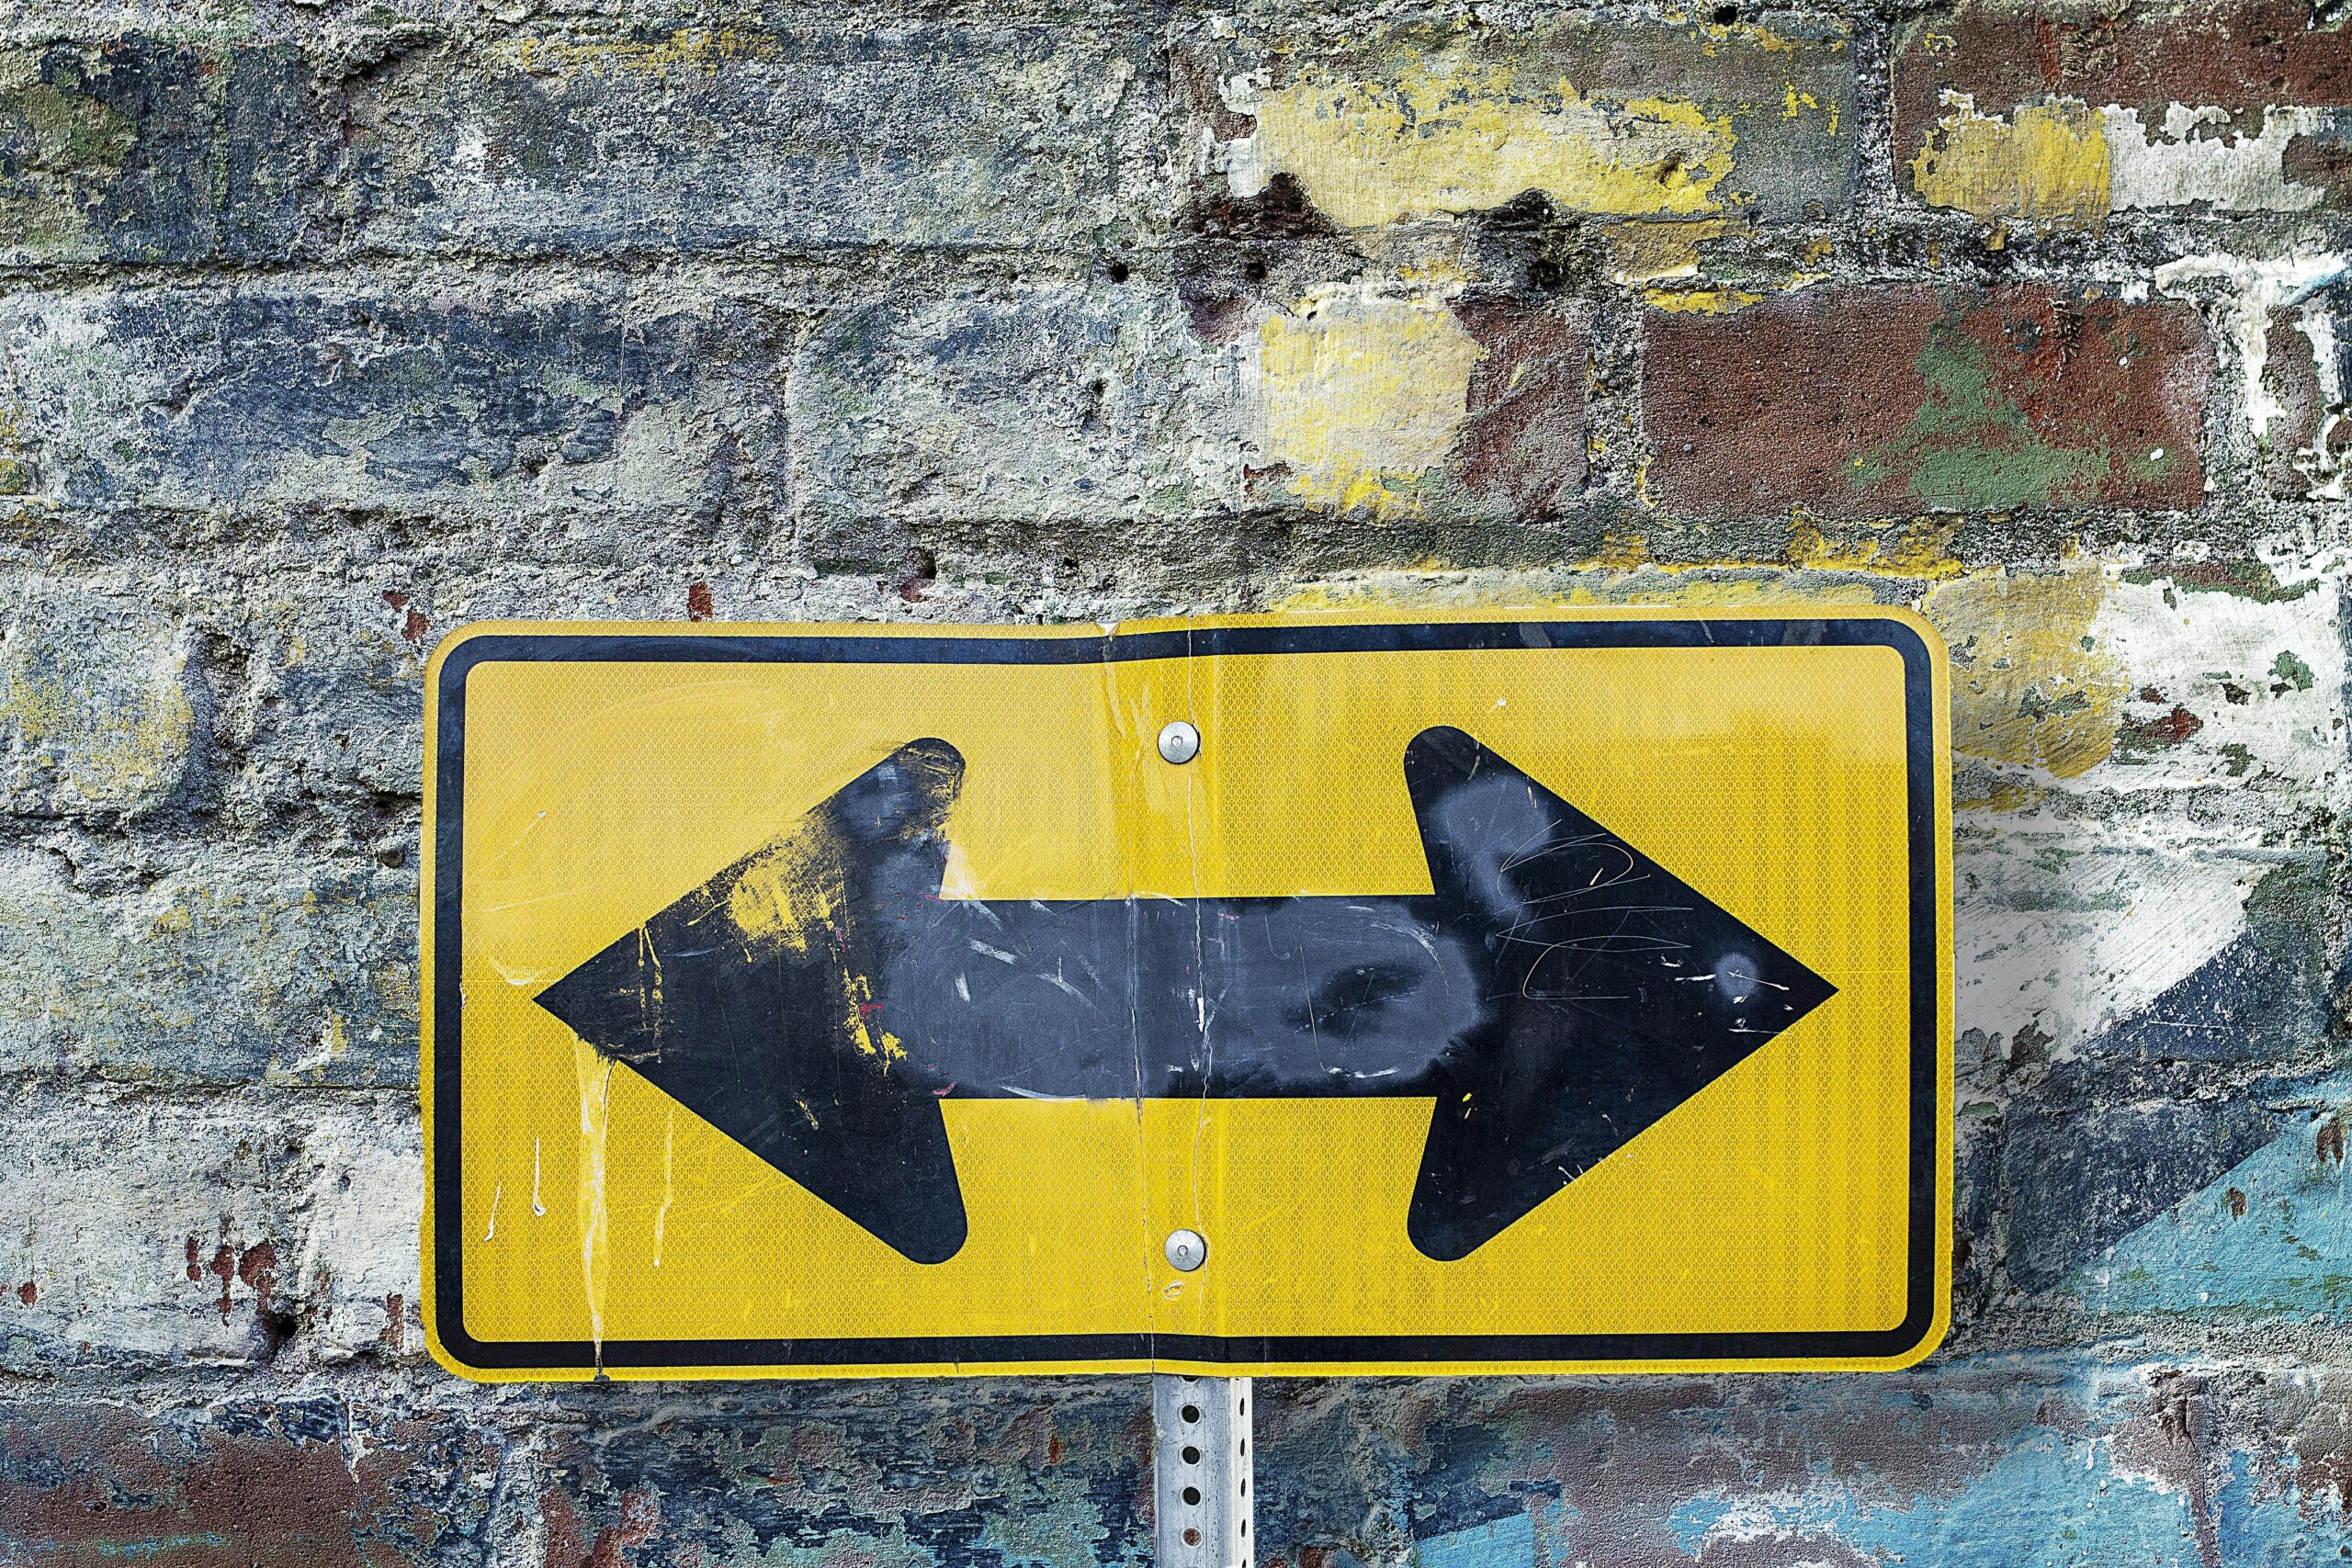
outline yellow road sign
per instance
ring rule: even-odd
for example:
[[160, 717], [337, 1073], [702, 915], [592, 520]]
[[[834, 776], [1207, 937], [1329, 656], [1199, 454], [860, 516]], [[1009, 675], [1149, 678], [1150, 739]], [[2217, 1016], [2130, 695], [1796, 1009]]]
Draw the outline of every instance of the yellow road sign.
[[486, 625], [446, 641], [429, 671], [424, 975], [427, 1316], [435, 1353], [455, 1371], [492, 1379], [1119, 1370], [1221, 1373], [1898, 1367], [1927, 1354], [1945, 1327], [1951, 1224], [1949, 728], [1941, 647], [1917, 615], [1843, 611], [1203, 619], [1096, 628]]

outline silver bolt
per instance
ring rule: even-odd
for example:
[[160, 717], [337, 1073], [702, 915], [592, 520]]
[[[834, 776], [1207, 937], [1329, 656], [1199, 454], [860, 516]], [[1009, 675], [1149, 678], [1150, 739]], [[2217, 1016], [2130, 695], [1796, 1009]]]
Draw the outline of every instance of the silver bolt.
[[1179, 1271], [1189, 1273], [1199, 1269], [1204, 1263], [1207, 1249], [1204, 1238], [1198, 1233], [1190, 1229], [1177, 1229], [1167, 1237], [1164, 1249], [1168, 1263]]
[[1201, 743], [1199, 733], [1193, 724], [1179, 719], [1165, 726], [1159, 735], [1158, 745], [1160, 755], [1170, 763], [1181, 765], [1188, 762], [1197, 756]]

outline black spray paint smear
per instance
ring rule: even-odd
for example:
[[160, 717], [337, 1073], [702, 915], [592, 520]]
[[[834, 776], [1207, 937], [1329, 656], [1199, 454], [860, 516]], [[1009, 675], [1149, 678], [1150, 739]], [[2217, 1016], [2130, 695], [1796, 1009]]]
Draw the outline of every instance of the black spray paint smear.
[[940, 893], [964, 761], [943, 739], [910, 741], [790, 828], [543, 990], [537, 1000], [582, 1036], [913, 1261], [942, 1262], [961, 1248], [968, 1224], [941, 1105], [946, 1098], [1433, 1098], [1432, 1118], [1404, 1227], [1419, 1250], [1441, 1261], [1464, 1258], [1822, 1004], [1836, 988], [1628, 843], [1458, 729], [1429, 728], [1407, 746], [1402, 767], [1433, 881], [1426, 897], [948, 901]]

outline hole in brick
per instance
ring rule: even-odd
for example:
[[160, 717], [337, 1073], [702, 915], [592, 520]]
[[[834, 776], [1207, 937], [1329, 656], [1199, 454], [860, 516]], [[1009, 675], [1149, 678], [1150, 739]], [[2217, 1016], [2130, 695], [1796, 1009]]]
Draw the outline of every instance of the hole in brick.
[[1180, 1411], [1180, 1418], [1187, 1425], [1197, 1424], [1201, 1418], [1201, 1412], [1197, 1406], [1186, 1404]]
[[1188, 1465], [1197, 1465], [1201, 1460], [1201, 1450], [1196, 1447], [1187, 1446], [1182, 1450], [1182, 1461]]
[[1736, 6], [1717, 6], [1712, 13], [1713, 21], [1719, 26], [1731, 26], [1738, 20], [1738, 11]]
[[1262, 259], [1253, 257], [1247, 262], [1244, 268], [1245, 276], [1251, 282], [1264, 282], [1269, 275], [1267, 265]]
[[1182, 1533], [1182, 1537], [1185, 1546], [1197, 1546], [1201, 1540], [1201, 1533], [1197, 1529], [1188, 1528]]
[[1185, 1487], [1182, 1493], [1182, 1501], [1189, 1506], [1198, 1506], [1203, 1495], [1197, 1487]]
[[1108, 266], [1108, 276], [1113, 283], [1125, 283], [1128, 278], [1131, 272], [1126, 263], [1121, 261], [1114, 261]]

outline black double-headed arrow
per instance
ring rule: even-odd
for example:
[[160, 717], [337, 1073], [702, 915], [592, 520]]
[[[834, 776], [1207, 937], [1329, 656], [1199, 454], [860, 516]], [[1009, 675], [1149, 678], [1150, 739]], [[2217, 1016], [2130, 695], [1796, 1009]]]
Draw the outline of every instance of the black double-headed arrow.
[[941, 886], [964, 762], [942, 739], [910, 740], [764, 845], [608, 945], [536, 998], [599, 1052], [619, 1061], [912, 1261], [939, 1263], [961, 1248], [968, 1226], [941, 1103], [948, 1098], [1431, 1097], [1435, 1105], [1405, 1227], [1429, 1258], [1463, 1258], [1833, 996], [1832, 986], [1643, 853], [1456, 728], [1430, 728], [1408, 744], [1402, 765], [1433, 884], [1428, 896], [1011, 901], [943, 900]]

